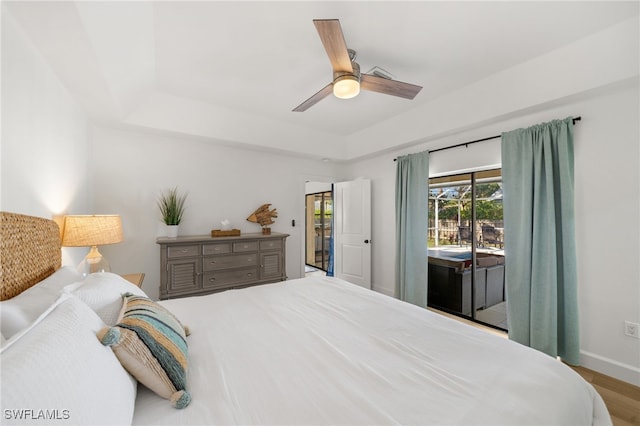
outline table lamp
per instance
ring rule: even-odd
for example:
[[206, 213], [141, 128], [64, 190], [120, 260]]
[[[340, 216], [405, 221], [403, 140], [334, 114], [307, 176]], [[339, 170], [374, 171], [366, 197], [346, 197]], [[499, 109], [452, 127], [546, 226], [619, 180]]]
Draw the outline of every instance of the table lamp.
[[97, 246], [117, 243], [123, 241], [123, 234], [122, 230], [121, 219], [119, 215], [66, 215], [64, 219], [62, 246], [73, 247], [83, 247], [90, 246], [91, 248], [89, 252], [82, 262], [78, 265], [78, 271], [84, 275], [97, 272], [109, 272], [110, 268], [109, 264], [105, 257], [99, 252]]

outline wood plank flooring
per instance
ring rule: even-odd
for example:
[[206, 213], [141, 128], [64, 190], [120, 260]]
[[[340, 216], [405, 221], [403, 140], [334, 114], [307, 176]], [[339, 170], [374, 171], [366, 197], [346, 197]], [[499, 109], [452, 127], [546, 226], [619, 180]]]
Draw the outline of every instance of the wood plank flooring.
[[570, 366], [577, 372], [588, 382], [591, 383], [602, 397], [609, 411], [614, 426], [640, 426], [640, 388], [616, 379], [583, 367], [576, 367]]
[[[609, 411], [614, 426], [640, 426], [640, 387], [635, 386], [628, 383], [586, 368], [570, 366], [588, 382], [594, 386], [603, 399]], [[426, 308], [434, 312], [498, 335], [507, 338], [507, 334], [503, 332], [463, 318], [434, 309]]]

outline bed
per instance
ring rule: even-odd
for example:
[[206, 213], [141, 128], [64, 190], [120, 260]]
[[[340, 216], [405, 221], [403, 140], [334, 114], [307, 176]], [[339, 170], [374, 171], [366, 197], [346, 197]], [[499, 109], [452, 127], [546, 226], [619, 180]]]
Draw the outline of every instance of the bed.
[[[53, 272], [34, 283], [33, 263], [5, 262], [5, 256], [0, 257], [2, 287], [27, 268], [30, 276], [15, 295], [2, 301], [2, 424], [49, 424], [220, 425], [236, 424], [303, 425], [320, 424], [416, 424], [567, 425], [612, 424], [606, 407], [595, 389], [566, 365], [539, 352], [423, 309], [331, 277], [310, 277], [209, 295], [157, 302], [188, 328], [188, 367], [185, 384], [192, 399], [183, 409], [177, 409], [164, 398], [139, 383], [125, 370], [110, 347], [102, 345], [96, 335], [122, 316], [122, 292], [132, 292], [143, 298], [143, 291], [112, 273], [93, 274], [82, 281], [69, 267], [60, 267], [60, 258], [52, 255]], [[2, 254], [6, 253], [7, 235], [21, 234], [23, 240], [34, 229], [25, 222], [47, 223], [51, 221], [2, 213]], [[4, 335], [6, 314], [15, 309], [27, 309], [15, 326], [10, 337]], [[37, 244], [32, 256], [39, 257], [44, 244]]]

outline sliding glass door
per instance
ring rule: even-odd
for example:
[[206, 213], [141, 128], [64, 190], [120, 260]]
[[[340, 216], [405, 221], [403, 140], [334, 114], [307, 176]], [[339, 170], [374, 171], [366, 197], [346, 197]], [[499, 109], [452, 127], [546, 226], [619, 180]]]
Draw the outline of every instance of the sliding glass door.
[[504, 289], [504, 262], [501, 170], [493, 170], [429, 179], [429, 285], [428, 306], [466, 317], [502, 329], [508, 329], [506, 317], [506, 303]]
[[305, 257], [307, 265], [322, 270], [327, 271], [329, 266], [330, 246], [332, 234], [333, 202], [332, 195], [332, 191], [324, 192], [306, 195], [306, 250]]

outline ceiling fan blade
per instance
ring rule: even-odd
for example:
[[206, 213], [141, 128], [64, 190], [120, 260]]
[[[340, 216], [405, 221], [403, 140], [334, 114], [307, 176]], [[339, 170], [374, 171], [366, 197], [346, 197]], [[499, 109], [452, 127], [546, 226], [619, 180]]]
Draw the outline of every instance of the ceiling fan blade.
[[361, 88], [364, 90], [373, 91], [394, 96], [396, 96], [408, 99], [414, 99], [416, 95], [417, 95], [423, 87], [415, 85], [385, 78], [369, 74], [361, 74]]
[[333, 89], [333, 83], [329, 83], [328, 85], [324, 87], [319, 91], [292, 110], [294, 112], [301, 112], [305, 111], [309, 108], [317, 103], [332, 93]]
[[353, 72], [351, 62], [339, 20], [335, 19], [324, 20], [322, 19], [317, 19], [313, 21], [331, 63], [334, 72]]

